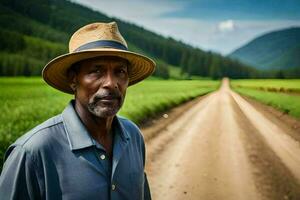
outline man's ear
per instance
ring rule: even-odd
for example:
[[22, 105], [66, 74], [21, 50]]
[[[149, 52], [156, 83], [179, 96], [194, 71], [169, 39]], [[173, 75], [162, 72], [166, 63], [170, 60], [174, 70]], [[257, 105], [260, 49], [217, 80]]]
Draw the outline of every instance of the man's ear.
[[68, 73], [69, 84], [74, 93], [76, 92], [77, 86], [77, 74], [74, 70], [70, 70]]

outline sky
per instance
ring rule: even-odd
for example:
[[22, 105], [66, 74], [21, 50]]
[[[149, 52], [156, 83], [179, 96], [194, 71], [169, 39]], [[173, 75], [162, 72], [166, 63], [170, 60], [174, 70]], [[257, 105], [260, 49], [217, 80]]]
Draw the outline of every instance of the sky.
[[150, 0], [71, 0], [103, 13], [111, 17], [115, 17], [135, 24], [162, 35], [176, 39], [198, 48], [215, 52], [226, 55], [247, 43], [256, 37], [274, 30], [278, 30], [290, 27], [300, 26], [300, 0]]

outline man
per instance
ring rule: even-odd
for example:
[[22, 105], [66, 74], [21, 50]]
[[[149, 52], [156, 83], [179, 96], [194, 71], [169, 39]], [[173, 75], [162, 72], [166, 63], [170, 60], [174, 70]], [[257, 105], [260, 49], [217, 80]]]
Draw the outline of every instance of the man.
[[121, 108], [126, 92], [127, 87], [136, 83], [147, 77], [154, 71], [155, 63], [150, 59], [139, 54], [128, 51], [126, 42], [120, 34], [116, 22], [110, 23], [94, 23], [83, 27], [74, 33], [69, 42], [70, 53], [57, 57], [46, 65], [43, 71], [43, 78], [51, 86], [63, 92], [74, 94], [75, 100], [72, 100], [62, 113], [46, 121], [24, 135], [8, 148], [5, 158], [5, 162], [0, 180], [0, 200], [13, 199], [47, 199], [51, 200], [68, 199], [78, 200], [82, 199], [91, 200], [95, 199], [102, 200], [111, 199], [115, 200], [124, 199], [136, 200], [145, 199], [151, 199], [147, 178], [144, 172], [145, 156], [145, 147], [142, 135], [136, 125], [127, 119], [116, 116], [117, 112]]

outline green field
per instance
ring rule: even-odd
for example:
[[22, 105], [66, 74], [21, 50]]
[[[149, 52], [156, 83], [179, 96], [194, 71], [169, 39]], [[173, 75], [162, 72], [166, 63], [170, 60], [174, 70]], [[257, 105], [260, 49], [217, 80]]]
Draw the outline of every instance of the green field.
[[245, 80], [233, 80], [232, 82], [232, 86], [236, 88], [237, 87], [249, 88], [256, 89], [272, 91], [287, 92], [299, 92], [300, 94], [300, 79], [291, 79], [287, 80], [279, 79], [249, 79]]
[[[55, 115], [61, 113], [64, 108], [73, 96], [55, 90], [45, 84], [41, 78], [0, 78], [0, 103], [1, 107], [0, 116], [0, 167], [2, 163], [3, 154], [10, 143], [16, 140], [18, 137], [38, 124]], [[210, 92], [218, 88], [219, 81], [203, 80], [186, 81], [164, 80], [147, 80], [128, 88], [125, 103], [119, 114], [123, 116], [127, 117], [136, 122], [140, 122], [142, 120], [188, 100]]]
[[231, 87], [237, 92], [241, 94], [255, 99], [266, 104], [274, 107], [299, 119], [300, 119], [300, 79], [286, 80], [273, 79], [271, 80], [266, 79], [264, 80], [260, 79], [254, 80], [256, 79], [250, 79], [248, 80], [231, 80]]

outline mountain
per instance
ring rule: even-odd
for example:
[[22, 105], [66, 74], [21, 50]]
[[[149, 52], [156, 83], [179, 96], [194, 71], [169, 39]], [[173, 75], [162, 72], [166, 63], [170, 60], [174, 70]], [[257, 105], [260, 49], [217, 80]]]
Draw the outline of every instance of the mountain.
[[240, 48], [239, 48], [230, 54], [229, 57], [240, 60], [240, 61], [255, 67], [258, 69], [271, 70], [289, 70], [297, 68], [300, 68], [300, 27], [293, 27], [291, 28], [285, 29], [268, 33], [256, 38]]
[[165, 37], [130, 23], [123, 21], [119, 19], [111, 18], [101, 13], [70, 1], [62, 0], [28, 0], [24, 1], [16, 0], [0, 0], [0, 72], [0, 76], [13, 76], [22, 75], [29, 76], [41, 74], [41, 70], [47, 62], [58, 55], [68, 52], [67, 44], [71, 34], [79, 28], [89, 23], [101, 21], [106, 22], [116, 21], [122, 34], [127, 41], [130, 50], [145, 54], [154, 59], [158, 65], [154, 75], [165, 78], [170, 77], [170, 71], [180, 71], [183, 75], [188, 76], [196, 75], [197, 76], [218, 78], [225, 76], [236, 78], [255, 77], [258, 71], [240, 62], [228, 58], [212, 52], [206, 52], [202, 50], [183, 43], [172, 38]]

